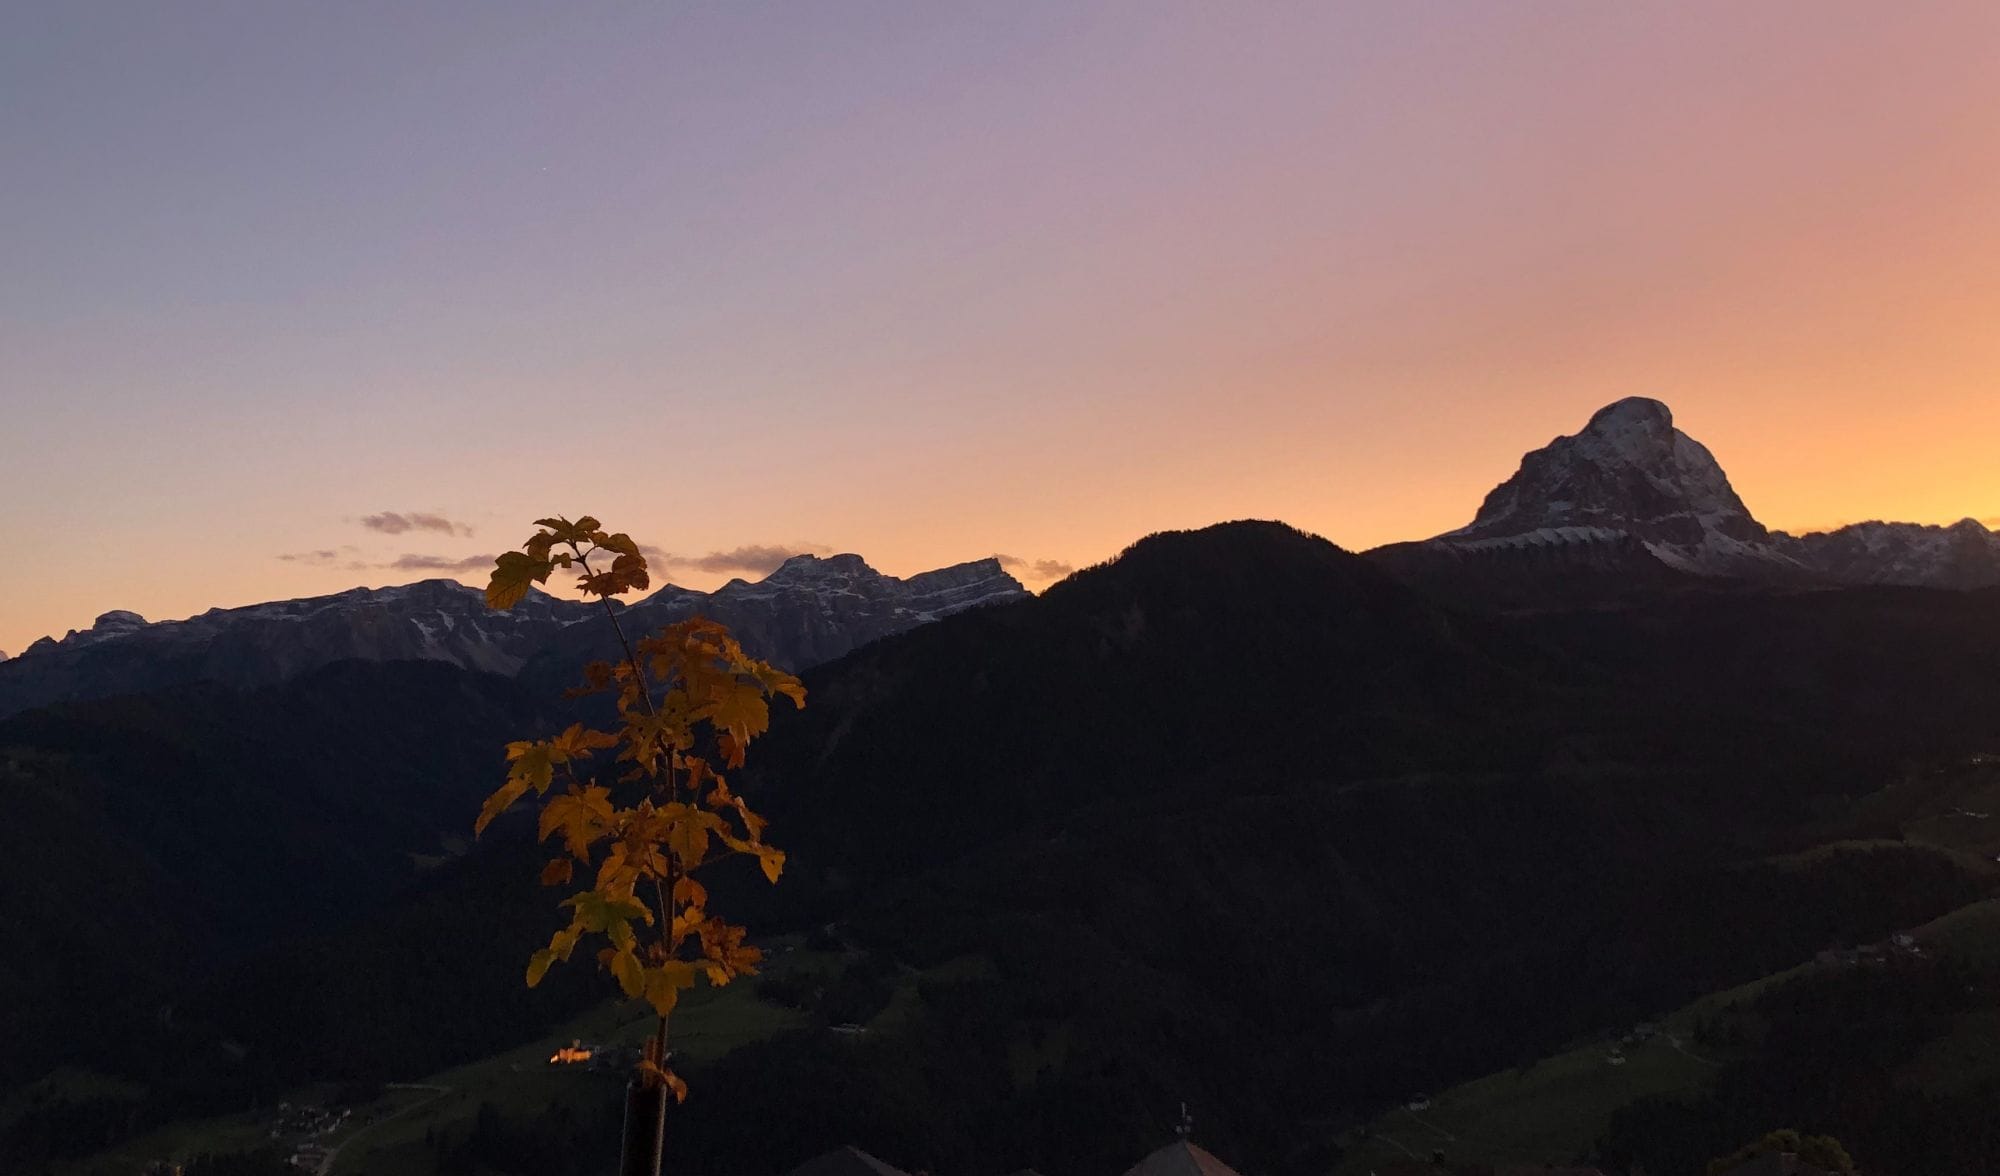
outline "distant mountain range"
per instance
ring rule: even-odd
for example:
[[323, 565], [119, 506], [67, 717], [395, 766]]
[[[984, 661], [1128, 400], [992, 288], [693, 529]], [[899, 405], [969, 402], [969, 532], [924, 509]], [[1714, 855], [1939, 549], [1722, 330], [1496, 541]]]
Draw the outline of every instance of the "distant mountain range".
[[[41, 640], [0, 665], [0, 716], [55, 702], [103, 698], [200, 680], [241, 687], [284, 681], [336, 661], [431, 660], [512, 677], [539, 659], [551, 675], [571, 676], [585, 656], [607, 656], [612, 638], [604, 626], [578, 623], [602, 618], [599, 608], [536, 591], [513, 611], [488, 611], [478, 590], [450, 580], [436, 579], [381, 589], [357, 588], [335, 594], [205, 612], [188, 620], [152, 623], [134, 612], [117, 610], [100, 615], [90, 629]], [[699, 612], [729, 623], [754, 653], [789, 668], [802, 669], [839, 656], [856, 646], [963, 609], [1026, 596], [1026, 590], [993, 559], [974, 561], [901, 579], [878, 572], [856, 554], [794, 556], [758, 583], [735, 579], [710, 594], [670, 585], [617, 612], [642, 631]]]
[[[1380, 568], [1446, 602], [1481, 609], [1540, 608], [1636, 601], [1673, 593], [1890, 585], [1967, 589], [2000, 585], [2000, 537], [1972, 518], [1947, 526], [1872, 521], [1799, 536], [1769, 529], [1753, 516], [1708, 448], [1677, 428], [1667, 404], [1630, 397], [1598, 410], [1581, 430], [1525, 455], [1517, 472], [1490, 492], [1468, 525], [1425, 541], [1395, 544], [1366, 553]], [[412, 584], [210, 611], [184, 621], [152, 623], [129, 611], [106, 612], [89, 629], [39, 641], [11, 660], [0, 654], [0, 717], [52, 702], [99, 698], [196, 681], [245, 686], [279, 682], [336, 660], [431, 660], [558, 685], [587, 657], [612, 657], [616, 644], [590, 607], [537, 592], [513, 612], [490, 613], [476, 590], [446, 579]], [[670, 585], [619, 611], [642, 631], [699, 612], [729, 624], [755, 653], [795, 670], [827, 662], [869, 642], [968, 608], [1022, 598], [1027, 591], [992, 558], [899, 579], [874, 570], [859, 555], [795, 556], [757, 583], [738, 579], [709, 594]]]
[[1463, 600], [1483, 598], [1500, 603], [1572, 603], [1580, 596], [1626, 596], [1669, 588], [1716, 587], [1721, 583], [1788, 586], [1893, 585], [1970, 589], [2000, 584], [2000, 537], [1971, 517], [1949, 526], [1876, 521], [1797, 536], [1769, 529], [1752, 515], [1709, 450], [1676, 427], [1668, 405], [1648, 398], [1627, 398], [1599, 410], [1577, 434], [1558, 438], [1525, 456], [1517, 472], [1489, 493], [1470, 524], [1428, 540], [1379, 548], [1368, 554], [1403, 578]]

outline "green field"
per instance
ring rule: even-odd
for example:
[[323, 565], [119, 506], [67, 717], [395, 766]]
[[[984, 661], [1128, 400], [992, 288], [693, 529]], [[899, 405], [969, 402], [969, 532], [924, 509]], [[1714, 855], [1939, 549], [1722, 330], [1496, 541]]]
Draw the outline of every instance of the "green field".
[[[1362, 1176], [1383, 1163], [1444, 1150], [1451, 1157], [1501, 1163], [1561, 1162], [1586, 1153], [1615, 1110], [1639, 1098], [1698, 1089], [1724, 1060], [1683, 1045], [1696, 1019], [1713, 1007], [1745, 998], [1776, 977], [1698, 1002], [1660, 1023], [1654, 1036], [1624, 1045], [1614, 1038], [1593, 1042], [1515, 1070], [1493, 1074], [1433, 1096], [1429, 1108], [1419, 1112], [1401, 1106], [1375, 1119], [1364, 1136], [1355, 1137], [1335, 1173]], [[1626, 1060], [1613, 1065], [1614, 1052]]]
[[[427, 1176], [433, 1165], [425, 1142], [426, 1132], [465, 1131], [482, 1103], [491, 1103], [503, 1113], [532, 1114], [553, 1103], [615, 1105], [623, 1085], [623, 1076], [549, 1065], [548, 1058], [558, 1048], [574, 1040], [607, 1045], [639, 1046], [656, 1024], [651, 1009], [641, 1003], [620, 1001], [599, 1006], [544, 1038], [501, 1054], [427, 1077], [423, 1084], [439, 1088], [422, 1107], [376, 1127], [339, 1153], [331, 1171], [379, 1176]], [[673, 1041], [677, 1055], [688, 1062], [712, 1061], [738, 1046], [807, 1023], [803, 1014], [760, 1000], [747, 982], [719, 990], [701, 988], [689, 992], [673, 1016]]]
[[[655, 1028], [651, 1010], [641, 1002], [607, 1001], [538, 1039], [476, 1062], [390, 1085], [377, 1102], [355, 1108], [348, 1124], [320, 1142], [337, 1150], [330, 1171], [375, 1176], [427, 1176], [434, 1164], [425, 1143], [427, 1132], [465, 1132], [482, 1104], [491, 1104], [504, 1113], [533, 1114], [555, 1103], [600, 1107], [617, 1104], [623, 1076], [548, 1064], [554, 1050], [573, 1041], [636, 1048]], [[686, 993], [672, 1020], [676, 1055], [690, 1064], [711, 1061], [739, 1046], [809, 1023], [805, 1014], [759, 999], [751, 982], [719, 990], [700, 986]], [[272, 1144], [268, 1112], [179, 1122], [62, 1170], [65, 1176], [129, 1176], [154, 1159], [250, 1151]], [[805, 951], [789, 940], [775, 943], [768, 971], [837, 969], [844, 961], [839, 953]], [[77, 1071], [62, 1071], [41, 1083], [84, 1094], [110, 1080]], [[324, 1103], [331, 1087], [308, 1087], [291, 1093], [294, 1104]], [[915, 985], [900, 986], [895, 1008], [906, 1007]]]
[[[1490, 1075], [1432, 1096], [1429, 1110], [1392, 1109], [1375, 1119], [1365, 1132], [1355, 1134], [1334, 1176], [1362, 1176], [1384, 1163], [1443, 1150], [1456, 1159], [1497, 1163], [1561, 1163], [1584, 1155], [1618, 1109], [1644, 1096], [1696, 1095], [1729, 1055], [1686, 1044], [1697, 1022], [1725, 1008], [1748, 1001], [1767, 987], [1821, 965], [1809, 964], [1698, 1000], [1662, 1020], [1651, 1040], [1621, 1046], [1624, 1064], [1609, 1063], [1617, 1038], [1593, 1042], [1518, 1069]], [[1920, 1089], [1942, 1093], [1971, 1088], [2000, 1072], [2000, 1011], [1964, 1016], [1897, 1075]], [[1965, 959], [2000, 964], [2000, 898], [1963, 907], [1912, 932], [1924, 948]]]

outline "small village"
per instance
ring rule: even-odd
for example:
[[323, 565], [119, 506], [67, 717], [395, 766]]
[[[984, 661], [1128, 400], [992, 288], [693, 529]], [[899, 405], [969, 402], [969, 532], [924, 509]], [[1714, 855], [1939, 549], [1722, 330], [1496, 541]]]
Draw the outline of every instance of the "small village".
[[639, 1051], [633, 1048], [609, 1046], [572, 1039], [569, 1045], [558, 1047], [547, 1060], [546, 1066], [556, 1069], [572, 1069], [580, 1072], [597, 1073], [625, 1073], [631, 1071], [639, 1059]]

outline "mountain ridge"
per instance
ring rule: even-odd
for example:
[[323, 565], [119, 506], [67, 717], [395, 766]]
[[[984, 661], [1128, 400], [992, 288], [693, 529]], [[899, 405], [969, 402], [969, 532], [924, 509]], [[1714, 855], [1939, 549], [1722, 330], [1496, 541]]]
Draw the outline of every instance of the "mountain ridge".
[[[1485, 496], [1470, 523], [1429, 539], [1388, 545], [1363, 553], [1375, 565], [1446, 603], [1469, 608], [1555, 608], [1624, 603], [1665, 593], [1791, 590], [1867, 585], [1973, 589], [2000, 584], [2000, 536], [1972, 517], [1947, 525], [1871, 521], [1796, 535], [1767, 527], [1751, 513], [1711, 450], [1676, 426], [1672, 408], [1656, 398], [1628, 397], [1601, 407], [1580, 429], [1524, 454], [1518, 468]], [[0, 654], [0, 717], [50, 701], [91, 698], [205, 679], [239, 686], [273, 682], [342, 658], [440, 660], [487, 672], [534, 675], [544, 683], [572, 674], [576, 662], [613, 653], [608, 636], [576, 625], [591, 609], [538, 592], [509, 614], [488, 614], [473, 587], [436, 579], [223, 609], [156, 624], [128, 610], [107, 610], [87, 629], [39, 640], [11, 659]], [[760, 580], [732, 579], [709, 593], [669, 584], [619, 611], [647, 629], [702, 612], [733, 627], [757, 655], [797, 670], [842, 656], [857, 646], [964, 609], [1026, 597], [1028, 593], [994, 557], [901, 577], [883, 575], [855, 553], [792, 556]]]
[[[335, 661], [439, 660], [473, 670], [514, 676], [556, 654], [596, 648], [597, 637], [564, 637], [579, 622], [602, 616], [597, 605], [562, 599], [537, 589], [511, 611], [488, 611], [479, 590], [450, 579], [429, 580], [212, 610], [182, 620], [151, 622], [131, 610], [108, 610], [88, 629], [38, 641], [0, 666], [0, 717], [51, 702], [93, 699], [199, 681], [242, 687], [280, 682]], [[637, 601], [613, 607], [649, 628], [700, 611], [734, 626], [754, 654], [798, 670], [847, 652], [856, 645], [967, 608], [1026, 596], [1026, 589], [990, 557], [900, 578], [882, 574], [857, 555], [794, 556], [759, 582], [736, 579], [708, 594], [670, 584]]]
[[1427, 540], [1387, 545], [1368, 554], [1410, 580], [1463, 603], [1498, 602], [1514, 605], [1602, 602], [1660, 588], [1712, 589], [1734, 580], [1768, 588], [1894, 585], [1970, 589], [2000, 584], [2000, 538], [1972, 517], [1947, 526], [1876, 521], [1797, 536], [1769, 528], [1755, 518], [1710, 450], [1678, 427], [1664, 401], [1629, 396], [1598, 409], [1577, 433], [1563, 435], [1524, 455], [1517, 470], [1486, 495], [1471, 523]]

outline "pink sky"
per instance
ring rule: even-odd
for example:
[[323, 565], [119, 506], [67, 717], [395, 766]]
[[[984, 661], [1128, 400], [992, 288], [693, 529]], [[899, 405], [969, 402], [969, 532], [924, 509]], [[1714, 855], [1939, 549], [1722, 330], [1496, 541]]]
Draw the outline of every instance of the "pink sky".
[[[1088, 565], [1147, 532], [1247, 516], [1284, 518], [1356, 549], [1460, 526], [1520, 456], [1622, 395], [1658, 396], [1722, 461], [1755, 514], [1777, 528], [2000, 515], [2000, 7], [1986, 3], [1578, 3], [659, 6], [243, 6], [116, 16], [50, 3], [0, 37], [0, 151], [8, 161], [0, 345], [0, 650], [123, 607], [165, 619], [211, 607], [413, 579], [398, 558], [479, 556], [519, 540], [539, 513], [587, 511], [670, 551], [699, 554], [751, 545], [848, 549], [899, 575], [994, 553]], [[433, 512], [472, 531], [370, 531], [359, 520], [383, 512]]]

